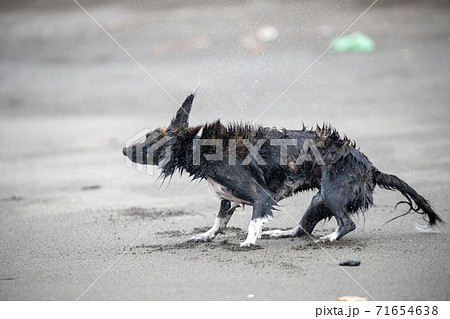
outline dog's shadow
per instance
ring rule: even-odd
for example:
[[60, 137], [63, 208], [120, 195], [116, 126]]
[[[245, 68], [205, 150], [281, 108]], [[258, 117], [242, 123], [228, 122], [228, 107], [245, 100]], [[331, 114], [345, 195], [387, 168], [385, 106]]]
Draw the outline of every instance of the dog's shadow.
[[[225, 237], [223, 239], [217, 238], [210, 242], [204, 243], [189, 239], [181, 242], [157, 244], [142, 244], [129, 248], [132, 253], [148, 254], [158, 252], [174, 252], [178, 250], [202, 250], [200, 251], [208, 250], [221, 249], [229, 251], [250, 251], [263, 249], [262, 245], [256, 245], [241, 247], [238, 243], [246, 239], [246, 233], [243, 229], [236, 227], [228, 227]], [[190, 238], [196, 234], [205, 232], [210, 228], [206, 227], [194, 228], [192, 232], [186, 233], [177, 230], [160, 232], [156, 233], [159, 237], [180, 238], [178, 237]]]

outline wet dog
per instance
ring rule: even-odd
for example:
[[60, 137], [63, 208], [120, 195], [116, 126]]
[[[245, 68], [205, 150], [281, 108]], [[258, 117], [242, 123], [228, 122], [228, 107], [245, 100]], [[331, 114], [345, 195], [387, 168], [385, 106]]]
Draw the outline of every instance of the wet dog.
[[[327, 125], [312, 130], [304, 127], [299, 130], [278, 129], [239, 123], [223, 124], [219, 121], [208, 124], [189, 127], [188, 120], [194, 97], [192, 93], [186, 99], [172, 120], [169, 126], [157, 129], [147, 134], [145, 140], [123, 148], [123, 153], [133, 162], [146, 165], [157, 165], [161, 170], [161, 177], [166, 178], [172, 176], [175, 171], [186, 172], [194, 179], [203, 179], [208, 182], [212, 190], [221, 200], [220, 209], [213, 225], [207, 232], [196, 235], [193, 239], [200, 242], [208, 242], [224, 231], [235, 209], [240, 205], [254, 206], [246, 240], [240, 245], [244, 246], [253, 245], [262, 234], [274, 237], [302, 236], [311, 233], [318, 222], [333, 217], [337, 220], [337, 229], [329, 235], [319, 238], [320, 242], [331, 242], [354, 230], [356, 226], [351, 219], [351, 215], [369, 208], [373, 203], [373, 193], [375, 186], [400, 191], [407, 200], [402, 202], [409, 205], [409, 212], [413, 211], [424, 215], [431, 227], [441, 220], [427, 201], [405, 182], [396, 176], [380, 172], [356, 146], [354, 142], [345, 137], [341, 137], [336, 130]], [[273, 210], [277, 210], [277, 202], [296, 193], [313, 189], [318, 190], [297, 227], [287, 231], [275, 230], [262, 233], [263, 224], [273, 217]]]

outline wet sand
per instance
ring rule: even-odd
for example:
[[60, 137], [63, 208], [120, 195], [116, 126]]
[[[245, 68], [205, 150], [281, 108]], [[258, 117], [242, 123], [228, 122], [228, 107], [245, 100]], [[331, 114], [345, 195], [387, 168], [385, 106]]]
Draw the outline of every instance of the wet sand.
[[[412, 214], [383, 226], [386, 221], [402, 213], [404, 208], [393, 209], [402, 195], [377, 188], [374, 207], [354, 219], [358, 229], [322, 250], [310, 238], [262, 239], [255, 248], [241, 249], [238, 244], [244, 239], [252, 208], [237, 211], [231, 220], [229, 232], [204, 245], [187, 241], [191, 236], [212, 226], [220, 201], [210, 194], [204, 182], [192, 182], [185, 176], [177, 176], [164, 185], [154, 176], [128, 168], [121, 150], [127, 140], [142, 129], [167, 125], [178, 107], [77, 5], [54, 6], [46, 0], [32, 6], [27, 0], [0, 12], [0, 176], [0, 300], [75, 300], [110, 266], [109, 270], [82, 296], [81, 300], [333, 300], [342, 295], [353, 295], [383, 300], [450, 300], [449, 228], [450, 158], [449, 58], [450, 7], [439, 1], [377, 4], [351, 29], [371, 36], [378, 46], [373, 54], [339, 54], [328, 51], [259, 121], [263, 125], [293, 128], [327, 122], [352, 138], [378, 169], [400, 176], [431, 202], [445, 221], [439, 234], [417, 233], [415, 223], [424, 223], [420, 216]], [[320, 55], [334, 37], [347, 28], [371, 3], [330, 1], [296, 4], [288, 1], [218, 5], [206, 2], [156, 7], [100, 2], [85, 7], [179, 103], [191, 89], [201, 86], [193, 106], [192, 117], [200, 123], [220, 118], [224, 121], [254, 121]], [[313, 196], [312, 191], [280, 202], [285, 210], [298, 222]], [[274, 25], [280, 33], [275, 41], [263, 42], [255, 39], [255, 32], [264, 25]], [[297, 223], [281, 210], [267, 228], [291, 228]], [[335, 221], [318, 224], [314, 238], [334, 231]], [[351, 278], [335, 263], [351, 258], [361, 260], [361, 266], [345, 268]]]

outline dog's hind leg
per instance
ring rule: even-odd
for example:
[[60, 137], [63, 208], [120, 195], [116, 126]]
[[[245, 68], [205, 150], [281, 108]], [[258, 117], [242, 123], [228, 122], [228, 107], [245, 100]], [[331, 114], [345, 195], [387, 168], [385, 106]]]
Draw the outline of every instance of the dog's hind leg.
[[350, 218], [347, 213], [348, 212], [344, 212], [341, 216], [335, 216], [338, 226], [336, 230], [332, 233], [328, 235], [320, 237], [318, 241], [322, 243], [330, 243], [342, 237], [346, 234], [352, 231], [356, 228], [356, 226], [352, 220]]
[[337, 223], [337, 229], [332, 233], [328, 235], [320, 237], [319, 242], [329, 243], [339, 239], [346, 234], [354, 230], [356, 226], [349, 216], [348, 205], [352, 200], [354, 195], [352, 191], [353, 189], [353, 183], [346, 183], [347, 176], [341, 179], [338, 178], [332, 181], [326, 180], [322, 183], [322, 191], [321, 193], [324, 199], [326, 205], [329, 209], [331, 213], [335, 218]]
[[313, 197], [309, 206], [302, 218], [298, 226], [286, 231], [278, 230], [265, 231], [262, 235], [268, 236], [272, 238], [295, 237], [304, 235], [311, 234], [313, 230], [317, 223], [326, 218], [333, 216], [331, 212], [325, 204], [320, 192]]
[[218, 233], [224, 233], [227, 225], [237, 206], [232, 206], [230, 200], [222, 200], [219, 212], [215, 220], [214, 224], [207, 232], [203, 233], [197, 234], [190, 238], [190, 240], [194, 240], [198, 242], [208, 242], [212, 240], [216, 237]]

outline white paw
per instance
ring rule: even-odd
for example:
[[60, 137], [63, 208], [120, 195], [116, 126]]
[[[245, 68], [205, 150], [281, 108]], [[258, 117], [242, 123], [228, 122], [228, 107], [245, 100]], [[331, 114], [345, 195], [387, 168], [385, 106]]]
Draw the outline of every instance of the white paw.
[[268, 231], [263, 231], [262, 234], [264, 236], [268, 236], [272, 238], [278, 238], [284, 236], [284, 232], [280, 230], [272, 230]]
[[326, 236], [323, 236], [321, 237], [317, 240], [314, 242], [322, 244], [326, 243], [330, 243], [329, 237], [328, 239]]
[[256, 244], [256, 240], [254, 241], [249, 241], [247, 240], [243, 242], [240, 245], [240, 247], [248, 247]]
[[206, 232], [204, 233], [196, 234], [189, 239], [197, 242], [209, 242], [214, 238], [210, 232]]
[[332, 236], [332, 234], [329, 235], [320, 237], [319, 240], [315, 241], [318, 243], [330, 243], [336, 240], [335, 236]]

